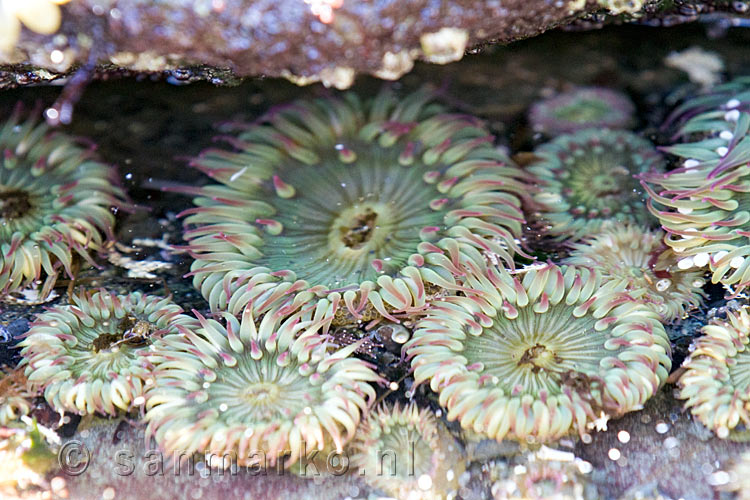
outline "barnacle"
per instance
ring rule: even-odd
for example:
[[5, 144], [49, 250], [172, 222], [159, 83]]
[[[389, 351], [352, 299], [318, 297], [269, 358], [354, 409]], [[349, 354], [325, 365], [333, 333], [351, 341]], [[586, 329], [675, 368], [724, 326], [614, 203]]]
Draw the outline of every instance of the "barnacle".
[[750, 353], [748, 349], [748, 335], [750, 331], [750, 316], [746, 308], [736, 312], [728, 311], [726, 320], [714, 320], [702, 328], [702, 336], [696, 340], [693, 351], [682, 367], [686, 369], [677, 382], [680, 387], [679, 397], [686, 400], [685, 405], [704, 425], [716, 432], [719, 437], [726, 438], [741, 424], [746, 428], [750, 428]]
[[448, 410], [447, 420], [459, 420], [462, 427], [498, 440], [508, 438], [543, 441], [559, 438], [575, 430], [582, 435], [597, 422], [637, 409], [652, 395], [666, 379], [671, 365], [669, 341], [657, 314], [626, 292], [624, 286], [614, 281], [603, 283], [601, 275], [594, 270], [548, 264], [523, 271], [522, 280], [501, 268], [471, 269], [466, 278], [468, 290], [462, 295], [449, 296], [433, 304], [424, 319], [419, 321], [412, 340], [406, 346], [417, 383], [428, 381], [432, 390], [439, 393], [439, 403]]
[[90, 151], [84, 150], [63, 134], [48, 131], [46, 125], [36, 125], [32, 119], [21, 124], [17, 113], [0, 128], [0, 197], [0, 294], [30, 285], [46, 274], [43, 296], [51, 288], [61, 268], [72, 277], [71, 267], [74, 255], [94, 264], [88, 252], [101, 250], [106, 238], [111, 238], [114, 219], [109, 207], [120, 205], [123, 195], [115, 180], [113, 169], [93, 159]]
[[0, 426], [5, 426], [30, 412], [33, 399], [36, 395], [25, 376], [22, 368], [8, 369], [4, 369], [0, 368]]
[[634, 106], [628, 97], [616, 91], [604, 88], [594, 87], [581, 87], [562, 93], [550, 98], [539, 101], [530, 108], [528, 116], [530, 124], [535, 131], [554, 136], [561, 134], [570, 133], [589, 128], [628, 128], [633, 122]]
[[187, 320], [180, 307], [167, 298], [145, 295], [139, 292], [121, 295], [102, 290], [92, 294], [83, 292], [72, 296], [72, 304], [53, 307], [38, 316], [20, 344], [26, 374], [30, 383], [43, 389], [46, 400], [57, 411], [68, 411], [80, 414], [100, 413], [106, 415], [116, 415], [120, 409], [127, 411], [136, 405], [153, 378], [149, 364], [146, 358], [152, 338], [159, 335], [177, 332], [176, 327]]
[[569, 256], [562, 263], [595, 268], [600, 272], [605, 280], [615, 280], [624, 284], [630, 294], [643, 300], [658, 313], [664, 323], [683, 317], [687, 311], [700, 305], [702, 297], [703, 273], [695, 270], [683, 270], [678, 268], [674, 252], [663, 244], [664, 232], [656, 230], [650, 230], [631, 224], [622, 225], [618, 224], [607, 229], [578, 243], [572, 244]]
[[536, 149], [534, 153], [538, 160], [527, 169], [538, 178], [541, 187], [533, 199], [540, 205], [538, 217], [546, 233], [561, 239], [570, 236], [577, 239], [583, 236], [593, 234], [614, 222], [632, 222], [647, 226], [652, 225], [652, 219], [646, 206], [640, 184], [633, 176], [648, 171], [661, 171], [662, 159], [650, 142], [626, 131], [588, 129], [574, 134], [560, 136]]
[[667, 232], [666, 242], [680, 257], [679, 266], [684, 269], [709, 267], [712, 274], [712, 282], [736, 286], [738, 291], [750, 284], [750, 213], [747, 194], [750, 190], [750, 132], [750, 96], [750, 78], [744, 78], [718, 87], [709, 94], [692, 99], [676, 109], [671, 120], [679, 125], [674, 140], [685, 140], [663, 149], [681, 160], [682, 166], [665, 174], [653, 173], [642, 176], [650, 197], [648, 206]]
[[350, 447], [352, 463], [373, 487], [382, 490], [392, 497], [402, 499], [446, 499], [454, 497], [458, 488], [458, 479], [465, 469], [462, 449], [430, 409], [420, 409], [413, 403], [402, 408], [397, 404], [391, 408], [384, 406], [371, 413], [366, 423], [362, 426]]
[[204, 453], [211, 457], [231, 457], [230, 462], [208, 463], [212, 467], [226, 467], [230, 463], [258, 467], [281, 460], [287, 468], [303, 457], [313, 459], [313, 455], [333, 449], [339, 453], [354, 434], [361, 417], [375, 397], [374, 388], [368, 383], [380, 379], [367, 363], [351, 356], [358, 343], [330, 353], [325, 337], [319, 333], [330, 321], [330, 316], [313, 302], [270, 311], [256, 324], [248, 307], [240, 319], [223, 312], [224, 323], [200, 316], [190, 324], [179, 326], [180, 334], [164, 336], [154, 347], [155, 382], [147, 394], [147, 435], [153, 435], [161, 448], [168, 453]]
[[525, 175], [492, 145], [492, 138], [474, 117], [444, 113], [427, 92], [417, 92], [399, 101], [386, 90], [364, 105], [353, 93], [337, 98], [300, 101], [273, 111], [231, 141], [237, 151], [209, 150], [193, 163], [204, 172], [223, 184], [197, 189], [196, 207], [185, 212], [187, 249], [196, 259], [191, 268], [195, 284], [213, 308], [238, 314], [250, 302], [259, 314], [281, 298], [307, 288], [346, 305], [345, 313], [355, 318], [384, 316], [394, 322], [392, 313], [419, 310], [426, 304], [424, 285], [453, 286], [450, 270], [463, 258], [481, 258], [480, 252], [490, 252], [512, 265], [522, 221], [519, 198], [526, 192]]
[[22, 24], [32, 31], [42, 34], [52, 34], [60, 27], [61, 15], [59, 5], [66, 3], [70, 0], [0, 0], [0, 51], [8, 51], [12, 50], [19, 38]]

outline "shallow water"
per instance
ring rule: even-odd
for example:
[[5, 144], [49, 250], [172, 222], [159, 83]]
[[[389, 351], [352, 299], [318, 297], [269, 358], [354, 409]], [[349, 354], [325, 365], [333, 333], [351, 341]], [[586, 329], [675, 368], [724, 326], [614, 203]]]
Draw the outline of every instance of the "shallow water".
[[[165, 244], [180, 244], [180, 224], [175, 215], [192, 204], [189, 198], [162, 190], [175, 184], [200, 184], [208, 181], [201, 173], [186, 167], [188, 160], [210, 145], [222, 126], [232, 122], [251, 122], [271, 107], [296, 98], [333, 92], [318, 86], [300, 88], [281, 80], [252, 80], [235, 87], [216, 87], [203, 83], [184, 86], [171, 85], [164, 78], [94, 82], [77, 105], [73, 122], [66, 131], [93, 141], [104, 161], [117, 165], [130, 196], [138, 205], [136, 212], [119, 214], [117, 230], [119, 241], [134, 248], [133, 258], [167, 263], [169, 268], [152, 278], [131, 278], [124, 268], [109, 264], [103, 270], [83, 269], [78, 282], [92, 288], [104, 286], [118, 290], [170, 291], [185, 309], [207, 310], [206, 303], [183, 276], [189, 266], [189, 260], [138, 240], [158, 240]], [[438, 88], [450, 106], [484, 118], [500, 143], [512, 153], [527, 151], [539, 141], [526, 126], [524, 112], [537, 98], [567, 85], [599, 85], [623, 90], [638, 107], [638, 131], [658, 143], [664, 140], [658, 128], [671, 105], [699, 89], [681, 70], [665, 67], [664, 58], [672, 52], [695, 46], [717, 53], [726, 66], [725, 78], [750, 73], [750, 30], [731, 30], [721, 39], [707, 39], [703, 25], [669, 28], [623, 27], [583, 33], [553, 33], [506, 47], [492, 47], [448, 66], [420, 65], [393, 86], [413, 88], [428, 84]], [[629, 494], [628, 498], [659, 498], [709, 499], [717, 496], [711, 484], [720, 482], [727, 462], [748, 446], [718, 440], [685, 413], [672, 396], [673, 387], [668, 385], [640, 411], [608, 423], [606, 431], [593, 434], [591, 443], [564, 441], [558, 447], [591, 463], [594, 469], [585, 478], [598, 486], [600, 498], [615, 499]], [[297, 478], [274, 478], [252, 498], [289, 498], [287, 489], [305, 489], [304, 498], [364, 497], [367, 490], [357, 479], [343, 485], [329, 482], [300, 486]], [[116, 498], [141, 498], [123, 491], [135, 477], [115, 478], [91, 468], [83, 476], [67, 478], [73, 498], [99, 498], [114, 487]], [[460, 494], [466, 499], [488, 498], [490, 483], [487, 464], [506, 450], [484, 442], [472, 447], [476, 460]], [[670, 329], [677, 367], [709, 310], [723, 306], [722, 289], [710, 288], [706, 306]], [[60, 89], [44, 87], [9, 91], [0, 95], [0, 110], [7, 114], [19, 99], [29, 109], [52, 104]], [[191, 479], [177, 481], [170, 478], [163, 492], [203, 491], [204, 499], [242, 490], [243, 482], [223, 484], [214, 478], [208, 486], [192, 489]], [[17, 335], [42, 306], [2, 305], [0, 324]], [[383, 82], [361, 77], [352, 90], [366, 95], [377, 91]], [[377, 352], [372, 359], [386, 363], [394, 376], [404, 374], [404, 366]], [[0, 362], [13, 358], [7, 342], [0, 349]], [[114, 426], [95, 438], [106, 442]], [[420, 394], [424, 404], [436, 405]], [[65, 432], [73, 433], [75, 419]], [[94, 464], [106, 470], [107, 461]]]

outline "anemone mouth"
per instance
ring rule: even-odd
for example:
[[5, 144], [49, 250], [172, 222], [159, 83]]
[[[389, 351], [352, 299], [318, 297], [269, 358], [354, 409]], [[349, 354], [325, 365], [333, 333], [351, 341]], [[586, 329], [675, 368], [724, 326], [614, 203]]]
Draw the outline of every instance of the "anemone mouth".
[[425, 308], [424, 287], [431, 284], [446, 288], [456, 287], [450, 270], [459, 260], [480, 258], [481, 253], [493, 254], [512, 266], [513, 255], [522, 252], [516, 240], [521, 234], [523, 217], [519, 202], [528, 192], [527, 177], [493, 146], [490, 134], [472, 117], [444, 113], [427, 92], [417, 92], [400, 101], [386, 91], [364, 105], [352, 93], [339, 100], [301, 101], [267, 115], [262, 123], [229, 140], [237, 151], [208, 150], [193, 164], [222, 184], [201, 189], [194, 208], [185, 213], [187, 248], [196, 259], [192, 267], [194, 282], [215, 310], [228, 310], [238, 315], [251, 301], [258, 312], [282, 296], [312, 288], [319, 296], [340, 293], [348, 313], [358, 319], [368, 306], [392, 321], [396, 312], [410, 313]]
[[152, 374], [145, 361], [149, 349], [150, 335], [157, 330], [164, 332], [177, 332], [177, 325], [186, 320], [181, 308], [169, 300], [136, 292], [121, 296], [103, 290], [94, 294], [79, 294], [72, 297], [72, 305], [52, 308], [39, 316], [20, 345], [22, 349], [21, 353], [27, 365], [26, 374], [34, 387], [43, 388], [48, 403], [57, 411], [69, 411], [81, 414], [98, 412], [107, 415], [115, 415], [120, 410], [127, 411], [135, 398], [142, 396], [146, 385], [152, 383]]
[[574, 430], [583, 434], [601, 412], [615, 417], [640, 407], [666, 379], [671, 364], [667, 336], [655, 313], [629, 295], [621, 284], [603, 282], [601, 275], [586, 268], [558, 267], [551, 264], [524, 272], [522, 282], [500, 268], [471, 269], [467, 274], [466, 295], [446, 297], [434, 305], [426, 317], [418, 323], [413, 338], [406, 344], [407, 354], [411, 356], [416, 382], [429, 381], [432, 389], [439, 393], [439, 403], [448, 409], [448, 420], [459, 420], [463, 427], [499, 440], [505, 437], [543, 441], [558, 438]]
[[739, 426], [744, 426], [745, 432], [750, 426], [750, 350], [748, 346], [750, 331], [750, 316], [746, 307], [739, 311], [728, 313], [726, 321], [714, 320], [702, 328], [702, 335], [694, 344], [694, 349], [683, 365], [684, 371], [678, 381], [680, 399], [686, 400], [685, 407], [707, 427], [713, 430], [721, 438], [731, 437]]
[[633, 122], [635, 107], [628, 97], [616, 91], [604, 88], [588, 87], [574, 89], [541, 101], [532, 106], [529, 112], [529, 121], [534, 129], [551, 135], [570, 133], [593, 127], [618, 129], [629, 127]]
[[622, 283], [630, 293], [638, 296], [650, 307], [658, 313], [663, 321], [670, 322], [684, 316], [690, 310], [700, 306], [704, 296], [702, 288], [705, 283], [702, 271], [694, 269], [683, 270], [679, 266], [679, 258], [663, 242], [665, 233], [657, 230], [648, 230], [632, 224], [615, 224], [597, 234], [572, 245], [568, 257], [564, 258], [562, 263], [599, 269], [605, 280], [612, 280]]
[[381, 380], [368, 364], [351, 356], [357, 344], [331, 353], [320, 331], [331, 322], [324, 309], [317, 309], [308, 303], [269, 312], [256, 324], [249, 307], [240, 320], [228, 313], [223, 313], [224, 323], [200, 317], [180, 326], [180, 334], [163, 336], [155, 343], [149, 360], [154, 364], [155, 380], [147, 393], [145, 420], [148, 424], [148, 432], [165, 452], [233, 454], [241, 466], [253, 462], [257, 453], [263, 453], [272, 464], [286, 453], [292, 452], [283, 465], [290, 467], [302, 456], [321, 450], [334, 448], [341, 451], [345, 443], [352, 438], [361, 417], [376, 394], [368, 382]]
[[72, 276], [71, 265], [74, 258], [79, 257], [93, 264], [90, 252], [101, 251], [107, 238], [111, 238], [114, 219], [109, 207], [123, 205], [124, 194], [117, 186], [114, 170], [94, 160], [91, 153], [79, 147], [73, 140], [62, 134], [50, 133], [46, 125], [38, 125], [33, 121], [20, 122], [20, 114], [16, 114], [0, 127], [0, 150], [5, 152], [0, 161], [0, 242], [9, 249], [3, 252], [0, 276], [0, 295], [34, 284], [46, 275], [42, 293], [43, 297], [47, 295], [61, 270]]
[[638, 175], [645, 172], [656, 172], [662, 168], [662, 161], [660, 156], [649, 142], [629, 132], [591, 129], [560, 137], [539, 147], [536, 152], [540, 160], [527, 169], [540, 181], [540, 191], [534, 198], [541, 208], [538, 218], [543, 225], [544, 231], [559, 238], [570, 236], [580, 238], [615, 222], [625, 223], [632, 222], [648, 226], [652, 220], [645, 202]]

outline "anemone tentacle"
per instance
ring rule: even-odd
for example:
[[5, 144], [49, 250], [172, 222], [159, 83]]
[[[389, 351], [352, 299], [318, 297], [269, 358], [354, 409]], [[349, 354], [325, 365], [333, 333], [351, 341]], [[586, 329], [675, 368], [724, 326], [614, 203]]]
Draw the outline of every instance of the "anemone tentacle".
[[517, 241], [524, 223], [520, 201], [528, 191], [527, 176], [493, 145], [493, 138], [475, 117], [445, 113], [424, 90], [399, 100], [387, 90], [364, 104], [352, 93], [336, 98], [302, 101], [274, 110], [237, 137], [226, 138], [236, 150], [207, 150], [192, 164], [220, 183], [202, 188], [193, 208], [185, 211], [187, 250], [195, 259], [191, 271], [195, 285], [209, 302], [211, 309], [241, 314], [246, 305], [253, 302], [256, 315], [303, 290], [311, 290], [319, 296], [335, 294], [351, 316], [359, 319], [367, 307], [394, 321], [393, 314], [415, 312], [425, 307], [425, 283], [450, 288], [457, 286], [451, 270], [464, 258], [482, 258], [481, 253], [492, 253], [512, 265], [514, 254], [523, 253]]
[[590, 128], [608, 128], [612, 129], [627, 128], [633, 124], [635, 108], [633, 104], [627, 96], [621, 93], [610, 89], [597, 87], [583, 87], [570, 90], [540, 101], [535, 104], [530, 108], [528, 118], [533, 130], [553, 136], [561, 134], [571, 133]]
[[669, 341], [657, 314], [625, 291], [623, 286], [613, 281], [603, 283], [601, 275], [594, 269], [547, 265], [523, 271], [522, 279], [496, 267], [472, 269], [467, 275], [466, 286], [472, 290], [463, 295], [449, 296], [433, 304], [426, 317], [418, 322], [412, 339], [405, 345], [417, 383], [428, 382], [432, 390], [439, 393], [439, 403], [448, 410], [448, 420], [459, 420], [462, 427], [500, 441], [504, 438], [543, 441], [559, 438], [573, 431], [583, 434], [599, 417], [614, 417], [639, 408], [665, 381], [671, 366]]
[[654, 222], [646, 206], [640, 185], [635, 176], [648, 171], [660, 171], [664, 165], [662, 159], [651, 143], [630, 132], [610, 130], [588, 129], [573, 134], [560, 136], [536, 149], [534, 153], [538, 160], [526, 169], [538, 178], [540, 188], [534, 199], [540, 206], [537, 218], [542, 226], [542, 231], [561, 240], [567, 238], [577, 239], [593, 234], [617, 222], [631, 222], [650, 227]]
[[0, 150], [4, 153], [0, 160], [0, 268], [0, 295], [27, 286], [47, 275], [42, 294], [47, 295], [61, 269], [72, 278], [71, 266], [75, 255], [94, 265], [89, 252], [102, 250], [107, 239], [112, 239], [114, 216], [109, 208], [123, 205], [124, 194], [118, 186], [114, 169], [95, 160], [91, 151], [84, 150], [64, 134], [49, 131], [48, 126], [31, 121], [20, 122], [20, 113], [16, 113], [0, 127]]
[[146, 387], [153, 383], [153, 374], [147, 357], [153, 337], [178, 331], [179, 325], [190, 319], [182, 313], [182, 308], [166, 298], [134, 292], [127, 295], [120, 295], [104, 290], [91, 294], [84, 292], [71, 296], [72, 304], [53, 307], [38, 316], [20, 344], [26, 374], [32, 386], [43, 389], [45, 399], [57, 412], [67, 411], [84, 415], [96, 412], [111, 416], [132, 409], [144, 395]]
[[750, 316], [746, 307], [737, 312], [728, 312], [726, 320], [714, 320], [702, 328], [702, 336], [696, 340], [693, 351], [683, 365], [685, 370], [678, 380], [679, 398], [684, 399], [686, 408], [706, 426], [716, 432], [719, 437], [726, 438], [742, 423], [746, 429], [750, 429], [750, 351], [748, 347], [750, 331]]
[[571, 252], [561, 263], [595, 268], [600, 272], [605, 280], [616, 280], [624, 284], [628, 292], [644, 301], [657, 312], [662, 320], [667, 323], [682, 317], [690, 310], [699, 306], [704, 296], [702, 288], [705, 283], [701, 270], [680, 270], [675, 253], [663, 243], [664, 233], [658, 230], [650, 230], [631, 224], [618, 224], [580, 242], [571, 245]]
[[[359, 343], [331, 352], [322, 331], [331, 320], [325, 298], [319, 300], [267, 312], [258, 322], [253, 319], [252, 306], [245, 309], [240, 319], [226, 312], [221, 314], [222, 322], [199, 315], [189, 323], [179, 327], [180, 333], [162, 337], [155, 346], [150, 360], [155, 364], [155, 383], [148, 389], [146, 407], [147, 434], [154, 437], [161, 448], [168, 453], [204, 453], [212, 457], [232, 457], [231, 463], [242, 465], [258, 465], [263, 459], [274, 465], [285, 452], [290, 452], [283, 466], [290, 467], [303, 456], [334, 449], [339, 453], [353, 436], [361, 418], [375, 398], [375, 390], [369, 383], [382, 381], [368, 363], [351, 356]], [[226, 467], [230, 463], [223, 460], [210, 467]]]
[[680, 264], [683, 269], [708, 267], [712, 274], [712, 282], [735, 286], [737, 293], [750, 284], [750, 187], [750, 78], [741, 78], [711, 90], [709, 94], [691, 99], [676, 109], [670, 121], [679, 125], [673, 140], [682, 141], [662, 149], [680, 160], [680, 167], [665, 174], [649, 173], [642, 176], [643, 184], [650, 196], [648, 208], [659, 220], [667, 233], [666, 242], [681, 257]]

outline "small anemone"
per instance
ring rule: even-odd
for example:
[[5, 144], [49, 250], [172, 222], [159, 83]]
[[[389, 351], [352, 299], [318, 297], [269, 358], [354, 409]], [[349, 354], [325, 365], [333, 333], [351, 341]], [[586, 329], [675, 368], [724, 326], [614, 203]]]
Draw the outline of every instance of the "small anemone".
[[542, 226], [543, 232], [561, 239], [568, 237], [576, 239], [596, 233], [601, 229], [616, 222], [632, 222], [649, 227], [653, 222], [646, 205], [640, 184], [634, 176], [649, 171], [660, 171], [664, 165], [662, 159], [650, 142], [626, 131], [589, 129], [570, 135], [563, 135], [537, 148], [534, 153], [538, 160], [526, 170], [536, 176], [540, 184], [539, 191], [533, 198], [540, 205], [537, 217]]
[[432, 305], [425, 318], [418, 322], [413, 338], [406, 346], [417, 383], [428, 381], [432, 390], [439, 393], [439, 403], [448, 410], [448, 421], [459, 420], [462, 427], [498, 440], [508, 437], [520, 440], [549, 441], [576, 431], [582, 435], [594, 425], [638, 408], [653, 395], [666, 379], [671, 366], [669, 341], [657, 314], [626, 292], [623, 285], [613, 281], [603, 284], [601, 275], [593, 269], [547, 265], [522, 271], [522, 280], [501, 268], [472, 269], [467, 275], [466, 295], [446, 297]]
[[658, 313], [663, 322], [670, 322], [684, 316], [688, 310], [698, 307], [702, 302], [703, 272], [695, 270], [683, 270], [678, 267], [674, 252], [663, 244], [664, 232], [656, 230], [650, 230], [631, 224], [622, 225], [618, 224], [580, 242], [572, 245], [569, 256], [562, 263], [595, 268], [600, 272], [605, 280], [615, 280], [624, 284], [630, 294], [643, 300]]
[[0, 295], [35, 283], [44, 273], [47, 277], [43, 289], [43, 297], [51, 289], [61, 268], [72, 278], [72, 262], [75, 255], [94, 265], [88, 252], [102, 250], [106, 237], [111, 239], [114, 220], [110, 207], [122, 205], [123, 193], [117, 186], [114, 169], [94, 160], [90, 151], [84, 150], [63, 134], [49, 131], [47, 126], [30, 120], [20, 124], [18, 112], [0, 128], [0, 212]]
[[593, 87], [584, 87], [574, 89], [536, 103], [529, 110], [528, 118], [533, 130], [552, 136], [576, 132], [588, 128], [609, 128], [613, 129], [628, 128], [633, 124], [635, 108], [633, 104], [627, 96], [619, 92], [605, 88]]
[[678, 381], [679, 389], [679, 398], [686, 400], [685, 406], [707, 427], [713, 430], [721, 438], [731, 437], [740, 423], [746, 430], [750, 429], [750, 352], [748, 348], [750, 329], [750, 316], [746, 307], [738, 312], [727, 312], [727, 320], [714, 320], [702, 328], [703, 335], [696, 340], [693, 351], [683, 365], [684, 371]]
[[[261, 467], [281, 461], [288, 468], [301, 458], [331, 451], [342, 452], [344, 445], [353, 437], [361, 417], [375, 398], [375, 391], [369, 382], [381, 380], [368, 363], [351, 356], [358, 343], [331, 353], [321, 329], [331, 322], [324, 309], [311, 302], [297, 307], [268, 311], [257, 324], [252, 317], [252, 308], [247, 308], [240, 319], [223, 312], [224, 323], [199, 316], [189, 324], [179, 326], [180, 334], [164, 336], [154, 347], [155, 383], [148, 390], [145, 420], [148, 424], [147, 431], [165, 452], [185, 454], [205, 453], [212, 457], [231, 457], [234, 464]], [[222, 459], [221, 463], [209, 462], [210, 467], [225, 467], [230, 464]]]
[[34, 387], [44, 388], [44, 397], [54, 410], [86, 414], [98, 413], [111, 416], [117, 415], [118, 410], [128, 411], [142, 399], [147, 385], [153, 383], [153, 376], [147, 358], [152, 337], [177, 331], [176, 327], [187, 319], [181, 308], [169, 299], [135, 292], [123, 296], [104, 290], [91, 294], [83, 292], [72, 296], [72, 304], [53, 307], [38, 316], [20, 344], [26, 376]]
[[420, 500], [445, 499], [455, 497], [458, 487], [458, 480], [465, 469], [463, 450], [429, 408], [420, 409], [413, 403], [402, 408], [397, 404], [392, 408], [384, 406], [371, 413], [367, 421], [358, 432], [350, 447], [353, 465], [362, 472], [369, 484], [395, 498]]
[[428, 92], [416, 92], [400, 101], [385, 90], [365, 105], [351, 92], [339, 98], [299, 101], [273, 111], [237, 137], [229, 138], [236, 151], [208, 150], [193, 164], [221, 184], [197, 189], [196, 208], [185, 211], [187, 249], [196, 260], [191, 267], [194, 283], [215, 310], [227, 310], [238, 315], [251, 301], [259, 314], [281, 298], [307, 288], [346, 306], [346, 314], [364, 321], [381, 316], [395, 322], [394, 314], [416, 312], [426, 305], [425, 286], [454, 287], [450, 271], [461, 259], [482, 259], [480, 252], [495, 254], [512, 266], [513, 254], [521, 252], [516, 241], [522, 230], [520, 199], [527, 192], [526, 175], [492, 145], [493, 139], [475, 117], [445, 113]]
[[24, 373], [23, 368], [7, 369], [0, 368], [0, 426], [4, 426], [19, 419], [23, 416], [28, 415], [31, 410], [33, 398], [36, 396], [36, 392], [32, 389]]
[[674, 137], [676, 144], [662, 149], [680, 159], [680, 167], [666, 174], [654, 173], [643, 175], [643, 183], [650, 197], [648, 206], [667, 232], [666, 242], [680, 257], [679, 266], [684, 269], [709, 267], [712, 274], [712, 282], [736, 286], [738, 292], [750, 284], [750, 216], [748, 210], [750, 206], [750, 170], [747, 163], [750, 158], [750, 96], [750, 78], [744, 78], [716, 88], [712, 93], [689, 100], [674, 111], [672, 121], [680, 124]]

